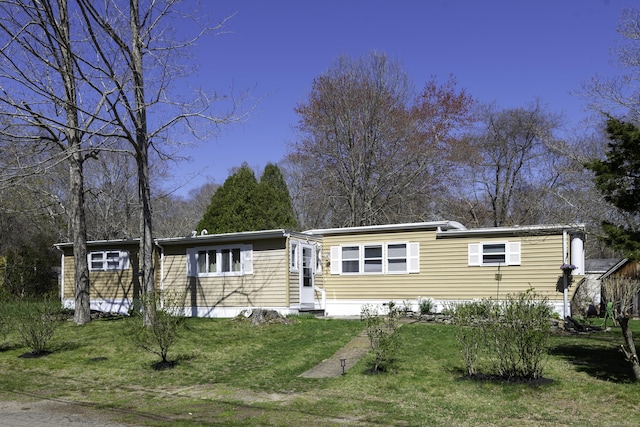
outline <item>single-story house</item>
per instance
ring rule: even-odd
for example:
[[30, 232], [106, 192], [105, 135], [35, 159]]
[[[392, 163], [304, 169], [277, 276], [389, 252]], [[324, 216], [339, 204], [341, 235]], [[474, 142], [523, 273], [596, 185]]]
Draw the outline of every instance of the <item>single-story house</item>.
[[[274, 309], [286, 314], [319, 308], [322, 301], [315, 286], [315, 276], [321, 276], [322, 268], [312, 264], [319, 258], [321, 238], [280, 229], [211, 235], [204, 233], [183, 238], [156, 239], [155, 285], [157, 289], [175, 292], [185, 297], [185, 314], [194, 317], [234, 317], [244, 309], [255, 307]], [[96, 310], [125, 313], [131, 309], [141, 292], [138, 271], [139, 239], [88, 242], [91, 308]], [[73, 244], [65, 243], [56, 245], [62, 252], [61, 294], [64, 305], [70, 307], [74, 305], [74, 271]]]
[[[431, 298], [440, 310], [454, 302], [485, 298], [499, 298], [531, 288], [547, 298], [557, 312], [568, 315], [568, 303], [584, 273], [584, 225], [548, 225], [468, 229], [456, 221], [427, 222], [323, 229], [295, 232], [281, 229], [211, 235], [205, 234], [176, 238], [156, 239], [157, 255], [155, 270], [156, 288], [184, 294], [186, 315], [202, 317], [233, 317], [246, 308], [266, 308], [289, 314], [319, 309], [328, 315], [359, 315], [363, 304], [379, 304], [391, 301], [417, 306], [418, 298]], [[127, 312], [140, 293], [137, 269], [138, 239], [88, 242], [92, 309]], [[65, 306], [73, 306], [73, 247], [71, 243], [56, 244], [62, 252], [61, 294]], [[566, 284], [560, 267], [564, 262], [576, 266]]]

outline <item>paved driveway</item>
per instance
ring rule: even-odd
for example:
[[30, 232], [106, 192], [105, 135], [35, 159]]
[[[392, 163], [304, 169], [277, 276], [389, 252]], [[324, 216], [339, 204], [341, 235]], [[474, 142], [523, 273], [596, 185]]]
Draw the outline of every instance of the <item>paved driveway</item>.
[[131, 427], [131, 425], [123, 424], [110, 421], [107, 413], [101, 413], [94, 409], [73, 404], [55, 401], [42, 401], [26, 402], [0, 401], [0, 425], [8, 427], [118, 427]]

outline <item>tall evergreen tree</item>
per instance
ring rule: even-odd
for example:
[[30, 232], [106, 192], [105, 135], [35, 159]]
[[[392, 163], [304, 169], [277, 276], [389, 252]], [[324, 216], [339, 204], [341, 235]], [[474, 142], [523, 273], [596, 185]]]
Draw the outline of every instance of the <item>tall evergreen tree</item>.
[[606, 131], [610, 140], [605, 160], [592, 160], [584, 165], [595, 173], [595, 184], [606, 200], [619, 209], [622, 218], [617, 224], [607, 220], [602, 223], [606, 236], [606, 241], [609, 246], [624, 253], [627, 258], [640, 259], [640, 130], [635, 124], [623, 121], [610, 117], [607, 122]]
[[262, 222], [261, 229], [274, 229], [281, 228], [297, 230], [298, 224], [293, 209], [290, 194], [283, 175], [278, 166], [268, 162], [261, 177], [256, 198], [256, 205], [260, 211], [258, 215]]
[[[621, 218], [615, 223], [608, 221], [603, 221], [603, 229], [606, 234], [606, 243], [615, 249], [623, 252], [626, 257], [636, 260], [640, 260], [640, 130], [635, 124], [608, 117], [606, 129], [610, 140], [606, 154], [606, 160], [594, 160], [586, 164], [587, 168], [595, 172], [595, 184], [606, 200], [617, 208]], [[640, 382], [640, 364], [632, 330], [629, 326], [631, 303], [638, 295], [638, 280], [610, 280], [604, 282], [605, 297], [614, 304], [614, 316], [620, 326], [625, 343], [621, 348], [630, 364], [636, 380]]]
[[224, 233], [256, 230], [260, 227], [257, 223], [255, 204], [255, 194], [258, 187], [258, 182], [252, 169], [245, 162], [234, 174], [230, 175], [214, 194], [204, 215], [197, 227], [200, 233], [204, 228], [210, 233]]
[[200, 233], [204, 228], [210, 233], [222, 233], [283, 228], [290, 229], [298, 229], [288, 189], [281, 171], [276, 165], [268, 164], [265, 168], [259, 184], [251, 167], [245, 163], [223, 183], [213, 195], [211, 202], [197, 228]]

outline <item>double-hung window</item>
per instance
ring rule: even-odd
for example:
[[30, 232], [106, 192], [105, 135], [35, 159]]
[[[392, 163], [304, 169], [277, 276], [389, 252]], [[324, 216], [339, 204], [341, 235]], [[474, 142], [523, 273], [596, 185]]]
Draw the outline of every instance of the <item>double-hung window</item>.
[[521, 261], [521, 255], [520, 242], [489, 242], [485, 243], [473, 243], [468, 245], [468, 265], [473, 266], [495, 266], [520, 265]]
[[332, 274], [403, 274], [419, 272], [419, 243], [390, 242], [386, 243], [335, 246], [330, 248]]
[[363, 269], [364, 273], [382, 273], [383, 269], [383, 245], [364, 245], [363, 248], [363, 256], [364, 254], [363, 263]]
[[342, 266], [341, 271], [344, 273], [360, 273], [360, 246], [345, 246], [341, 248], [341, 262]]
[[387, 244], [387, 271], [390, 273], [403, 273], [407, 272], [407, 244]]
[[91, 251], [88, 255], [88, 259], [90, 271], [117, 271], [129, 269], [129, 259], [128, 252], [117, 250], [106, 250], [104, 251]]
[[235, 246], [220, 246], [201, 248], [193, 248], [187, 250], [187, 273], [189, 277], [199, 276], [240, 275], [252, 273], [252, 250], [251, 245], [239, 245]]

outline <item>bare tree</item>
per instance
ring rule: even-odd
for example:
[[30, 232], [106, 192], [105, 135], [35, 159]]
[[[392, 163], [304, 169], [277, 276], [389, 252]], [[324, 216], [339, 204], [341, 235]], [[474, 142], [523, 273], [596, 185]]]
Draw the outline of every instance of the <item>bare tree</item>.
[[137, 172], [134, 158], [125, 153], [112, 151], [103, 151], [95, 158], [85, 164], [87, 231], [89, 238], [95, 240], [103, 240], [129, 238], [137, 237], [139, 223], [137, 180]]
[[[161, 1], [151, 0], [104, 0], [100, 2], [88, 0], [78, 0], [85, 28], [98, 59], [92, 71], [96, 77], [92, 80], [94, 89], [104, 94], [105, 101], [108, 106], [110, 134], [105, 132], [104, 137], [122, 139], [128, 143], [129, 150], [136, 160], [140, 211], [140, 268], [143, 291], [152, 295], [155, 291], [153, 259], [153, 218], [151, 206], [151, 191], [149, 166], [151, 153], [155, 152], [162, 158], [170, 157], [172, 152], [166, 151], [167, 145], [163, 145], [171, 130], [179, 126], [197, 136], [199, 124], [219, 126], [241, 119], [234, 110], [220, 114], [211, 113], [212, 103], [218, 98], [206, 96], [202, 91], [199, 96], [185, 103], [178, 102], [169, 98], [171, 84], [174, 78], [184, 75], [184, 66], [173, 60], [178, 53], [190, 46], [203, 35], [215, 32], [221, 28], [226, 19], [214, 27], [206, 26], [184, 41], [172, 37], [174, 20], [185, 16], [178, 0]], [[150, 325], [153, 307], [148, 307], [145, 311], [146, 323]]]
[[472, 197], [465, 197], [472, 219], [471, 224], [497, 226], [532, 223], [539, 222], [538, 213], [543, 212], [552, 188], [557, 187], [563, 168], [558, 163], [565, 161], [565, 156], [555, 150], [558, 145], [557, 138], [554, 134], [559, 128], [560, 118], [544, 109], [538, 101], [528, 107], [504, 110], [497, 110], [494, 105], [485, 107], [480, 115], [481, 119], [481, 126], [477, 133], [471, 137], [469, 154], [466, 160], [470, 167], [467, 172], [472, 186], [463, 186], [462, 189]]
[[82, 145], [92, 124], [92, 106], [83, 105], [84, 101], [79, 95], [81, 88], [79, 83], [76, 53], [82, 47], [72, 39], [68, 0], [0, 1], [0, 113], [10, 125], [1, 128], [2, 138], [15, 145], [11, 152], [13, 163], [2, 180], [15, 182], [31, 175], [46, 173], [48, 169], [64, 161], [69, 167], [70, 200], [68, 207], [74, 251], [75, 271], [75, 323], [84, 324], [90, 320], [89, 276], [86, 248], [86, 223], [84, 209], [83, 163], [91, 151]]
[[621, 327], [623, 336], [626, 346], [621, 346], [621, 350], [625, 355], [633, 370], [636, 381], [640, 381], [640, 364], [637, 351], [634, 342], [632, 332], [629, 325], [630, 315], [633, 305], [634, 298], [637, 298], [640, 291], [640, 283], [637, 279], [633, 279], [624, 277], [612, 277], [603, 281], [602, 287], [606, 301], [613, 303], [614, 315], [615, 319]]
[[[411, 83], [399, 64], [377, 52], [360, 58], [340, 57], [327, 72], [315, 79], [307, 101], [297, 106], [300, 140], [291, 146], [287, 159], [290, 165], [296, 165], [295, 170], [305, 172], [302, 177], [304, 191], [310, 192], [324, 201], [324, 208], [331, 212], [330, 225], [363, 225], [392, 222], [406, 218], [406, 206], [415, 198], [429, 194], [438, 183], [449, 165], [447, 160], [455, 141], [455, 131], [469, 122], [471, 99], [464, 91], [456, 91], [454, 79], [443, 85], [438, 85], [434, 79], [428, 82], [422, 92], [416, 95]], [[292, 187], [293, 199], [300, 198]]]
[[206, 183], [201, 186], [190, 191], [186, 197], [182, 197], [169, 193], [157, 192], [153, 200], [154, 212], [154, 223], [158, 236], [165, 237], [174, 237], [187, 236], [197, 229], [197, 225], [211, 201], [213, 195], [219, 186], [214, 183]]
[[614, 76], [595, 75], [590, 81], [583, 83], [581, 95], [591, 100], [591, 108], [600, 113], [605, 113], [618, 117], [628, 119], [636, 123], [640, 120], [640, 98], [639, 94], [640, 72], [640, 9], [623, 9], [617, 30], [620, 36], [619, 44], [612, 51], [614, 63], [619, 67], [621, 74]]

